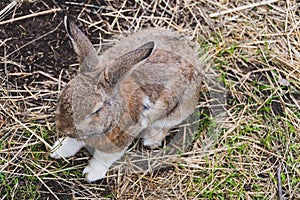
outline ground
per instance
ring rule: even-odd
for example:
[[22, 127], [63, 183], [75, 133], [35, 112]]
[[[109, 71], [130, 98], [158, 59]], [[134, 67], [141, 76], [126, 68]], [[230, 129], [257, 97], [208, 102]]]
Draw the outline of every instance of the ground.
[[[0, 199], [280, 199], [300, 199], [300, 20], [299, 5], [296, 0], [282, 1], [271, 0], [261, 1], [256, 0], [236, 1], [232, 0], [148, 1], [144, 0], [106, 1], [68, 1], [34, 0], [13, 1], [3, 0], [0, 4], [0, 15], [0, 115]], [[57, 138], [54, 120], [57, 97], [61, 88], [77, 74], [78, 62], [62, 23], [65, 14], [76, 22], [97, 48], [101, 47], [100, 52], [116, 40], [121, 33], [125, 35], [143, 28], [158, 26], [174, 30], [180, 33], [193, 43], [199, 45], [199, 57], [203, 64], [203, 87], [196, 115], [193, 119], [197, 126], [193, 133], [193, 138], [188, 148], [174, 156], [163, 156], [163, 167], [155, 168], [151, 171], [129, 173], [113, 168], [104, 180], [93, 183], [86, 183], [81, 173], [90, 156], [85, 150], [66, 160], [54, 160], [49, 157], [49, 148]]]

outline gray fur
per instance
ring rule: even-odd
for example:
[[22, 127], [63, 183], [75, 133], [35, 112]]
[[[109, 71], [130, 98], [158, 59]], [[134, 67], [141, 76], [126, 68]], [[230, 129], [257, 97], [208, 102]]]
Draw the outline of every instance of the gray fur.
[[[57, 130], [60, 136], [69, 138], [57, 150], [54, 145], [51, 156], [56, 158], [73, 155], [65, 145], [75, 144], [74, 151], [84, 146], [89, 146], [96, 149], [94, 157], [84, 172], [88, 181], [92, 181], [103, 178], [110, 165], [123, 154], [124, 150], [128, 147], [135, 138], [140, 137], [144, 138], [144, 145], [152, 147], [159, 145], [171, 128], [179, 124], [191, 114], [197, 105], [198, 95], [201, 88], [201, 73], [199, 59], [195, 50], [188, 45], [182, 36], [172, 31], [160, 28], [151, 28], [140, 31], [124, 38], [117, 44], [99, 56], [94, 55], [95, 50], [82, 32], [73, 24], [69, 25], [66, 21], [74, 47], [84, 67], [74, 79], [70, 81], [61, 93], [58, 103], [56, 120]], [[115, 155], [114, 159], [109, 155]], [[100, 169], [99, 174], [96, 169]]]

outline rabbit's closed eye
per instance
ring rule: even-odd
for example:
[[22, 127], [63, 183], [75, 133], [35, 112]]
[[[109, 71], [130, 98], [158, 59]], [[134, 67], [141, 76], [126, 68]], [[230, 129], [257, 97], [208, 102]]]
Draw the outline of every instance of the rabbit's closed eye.
[[104, 103], [102, 102], [97, 102], [95, 105], [95, 106], [91, 114], [91, 115], [99, 113], [103, 107]]

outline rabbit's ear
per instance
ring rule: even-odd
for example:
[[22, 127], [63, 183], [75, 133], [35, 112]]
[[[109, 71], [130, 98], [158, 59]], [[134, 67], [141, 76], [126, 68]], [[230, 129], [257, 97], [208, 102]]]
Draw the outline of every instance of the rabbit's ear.
[[142, 61], [150, 56], [154, 48], [155, 44], [153, 41], [150, 41], [136, 49], [125, 54], [118, 58], [105, 69], [100, 76], [99, 83], [98, 81], [98, 86], [104, 87], [108, 85], [113, 88], [117, 83], [123, 76], [126, 73], [135, 65]]
[[89, 40], [84, 34], [73, 22], [69, 22], [66, 15], [64, 19], [64, 25], [65, 23], [66, 30], [72, 42], [73, 46], [74, 49], [78, 56], [80, 64], [80, 72], [84, 73], [94, 71], [95, 68], [98, 63], [98, 59], [96, 51], [93, 46], [91, 42]]

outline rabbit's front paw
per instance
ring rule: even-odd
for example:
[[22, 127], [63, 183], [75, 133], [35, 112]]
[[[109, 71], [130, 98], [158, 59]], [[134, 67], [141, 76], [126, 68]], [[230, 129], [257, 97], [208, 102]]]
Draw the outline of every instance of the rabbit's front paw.
[[103, 178], [105, 177], [106, 173], [111, 165], [124, 154], [125, 148], [123, 151], [110, 153], [104, 152], [96, 149], [94, 153], [93, 157], [89, 162], [88, 166], [83, 170], [83, 174], [88, 182], [92, 182]]
[[149, 147], [151, 149], [156, 149], [160, 147], [161, 145], [161, 141], [152, 140], [154, 139], [152, 138], [144, 138], [143, 143], [143, 144], [145, 147]]
[[83, 174], [85, 177], [86, 181], [91, 182], [104, 178], [109, 167], [108, 167], [104, 165], [99, 161], [93, 158], [92, 158], [89, 163], [87, 167], [83, 170]]
[[76, 152], [80, 150], [84, 145], [85, 144], [81, 141], [79, 141], [76, 139], [68, 137], [64, 138], [59, 138], [54, 144], [51, 148], [51, 152], [50, 157], [58, 159], [59, 158], [64, 157], [64, 158], [72, 156], [76, 154]]

